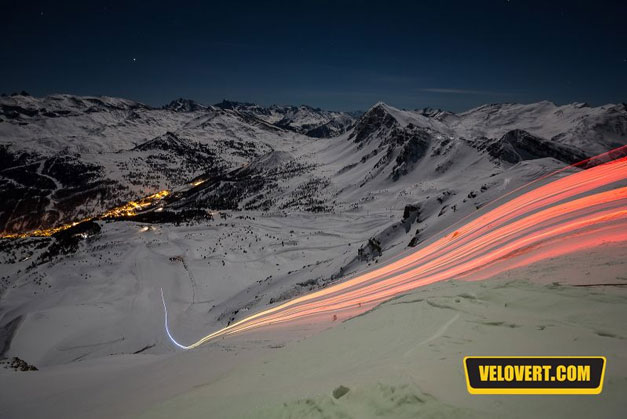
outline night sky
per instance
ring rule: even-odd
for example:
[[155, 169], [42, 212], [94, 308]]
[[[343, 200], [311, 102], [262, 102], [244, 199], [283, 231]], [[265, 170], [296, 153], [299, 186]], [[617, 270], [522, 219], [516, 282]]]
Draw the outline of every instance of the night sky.
[[36, 96], [58, 93], [118, 96], [134, 99], [152, 105], [162, 105], [179, 96], [214, 104], [224, 98], [265, 104], [305, 104], [340, 110], [363, 110], [380, 100], [397, 107], [413, 109], [428, 106], [460, 111], [485, 103], [550, 100], [560, 104], [578, 101], [595, 105], [627, 101], [627, 1], [456, 1], [400, 2], [376, 1], [244, 2], [230, 1], [110, 2], [82, 1], [1, 1], [0, 93], [24, 90]]

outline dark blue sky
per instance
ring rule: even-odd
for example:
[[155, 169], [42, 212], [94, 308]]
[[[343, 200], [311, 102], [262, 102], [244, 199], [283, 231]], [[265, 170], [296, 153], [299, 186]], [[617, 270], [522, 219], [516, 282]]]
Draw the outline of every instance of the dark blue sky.
[[627, 6], [625, 1], [430, 1], [426, 2], [358, 1], [215, 2], [159, 1], [134, 2], [80, 1], [37, 2], [1, 1], [0, 93], [25, 90], [37, 96], [55, 93], [122, 96], [159, 106], [180, 95], [205, 103], [216, 103], [224, 98], [267, 104], [306, 104], [340, 110], [365, 109], [380, 100], [401, 108], [436, 107], [459, 111], [487, 102], [531, 102], [545, 99], [560, 103], [584, 101], [594, 105], [627, 101]]

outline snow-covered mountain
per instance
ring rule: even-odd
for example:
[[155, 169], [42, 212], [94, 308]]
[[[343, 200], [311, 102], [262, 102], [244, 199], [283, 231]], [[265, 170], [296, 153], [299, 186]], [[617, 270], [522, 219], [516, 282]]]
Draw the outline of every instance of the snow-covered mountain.
[[560, 106], [548, 101], [529, 104], [495, 104], [482, 106], [446, 119], [456, 132], [467, 138], [482, 136], [490, 138], [498, 138], [515, 129], [524, 130], [534, 135], [560, 144], [577, 148], [587, 153], [600, 153], [624, 144], [627, 136], [627, 104], [607, 105], [596, 107], [591, 107], [584, 103], [573, 103]]
[[330, 138], [341, 134], [347, 131], [354, 123], [355, 119], [352, 113], [328, 111], [304, 105], [296, 106], [286, 106], [274, 105], [267, 107], [263, 107], [252, 103], [238, 102], [224, 100], [214, 106], [224, 109], [229, 109], [252, 115], [267, 122], [311, 137], [324, 138]]
[[178, 98], [163, 106], [163, 109], [165, 109], [177, 112], [190, 112], [201, 111], [210, 109], [210, 107], [200, 104], [190, 99]]
[[[459, 114], [430, 109], [402, 111], [381, 103], [374, 106], [356, 121], [349, 114], [325, 111], [306, 106], [264, 107], [248, 103], [224, 101], [215, 106], [204, 106], [187, 99], [178, 99], [159, 110], [125, 99], [60, 95], [38, 98], [19, 96], [0, 98], [0, 152], [2, 156], [0, 231], [17, 232], [64, 223], [97, 213], [131, 199], [178, 186], [200, 175], [210, 176], [223, 174], [274, 151], [288, 151], [308, 142], [307, 137], [338, 138], [323, 147], [344, 153], [341, 179], [358, 176], [350, 181], [362, 186], [376, 178], [396, 180], [412, 171], [429, 150], [432, 158], [428, 159], [440, 175], [455, 163], [447, 156], [450, 150], [468, 146], [503, 163], [515, 163], [533, 158], [550, 157], [569, 163], [622, 144], [627, 132], [627, 114], [624, 104], [591, 108], [581, 104], [558, 106], [548, 102], [526, 105], [487, 105]], [[258, 194], [246, 197], [239, 207], [285, 209], [303, 200], [283, 202], [281, 193], [269, 200]], [[332, 208], [320, 199], [311, 198], [310, 208]], [[320, 161], [301, 157], [297, 165], [315, 167]], [[340, 146], [350, 141], [355, 147]], [[322, 178], [314, 176], [312, 186]], [[273, 198], [279, 205], [268, 205]], [[341, 180], [338, 189], [346, 187]], [[264, 182], [272, 183], [272, 175]]]
[[195, 107], [186, 102], [173, 105], [171, 109], [154, 109], [138, 103], [122, 99], [81, 97], [58, 95], [44, 98], [17, 96], [0, 99], [0, 155], [2, 159], [1, 184], [0, 232], [14, 232], [52, 226], [92, 215], [129, 200], [183, 184], [202, 173], [231, 170], [277, 148], [298, 146], [303, 137], [250, 116], [214, 107]]
[[[434, 236], [503, 194], [555, 169], [626, 143], [627, 110], [624, 104], [589, 107], [578, 104], [558, 106], [551, 103], [486, 105], [460, 114], [430, 109], [403, 111], [380, 102], [358, 117], [303, 107], [263, 107], [229, 102], [207, 107], [180, 99], [160, 110], [122, 99], [59, 95], [43, 98], [20, 96], [1, 99], [0, 134], [0, 226], [3, 232], [18, 232], [57, 225], [102, 213], [106, 209], [168, 188], [168, 196], [129, 215], [92, 220], [49, 237], [1, 240], [0, 354], [17, 355], [38, 366], [135, 351], [161, 353], [171, 350], [162, 330], [160, 288], [169, 298], [172, 326], [183, 341], [238, 319], [252, 311], [326, 285], [372, 265], [386, 261]], [[312, 135], [309, 124], [319, 129], [344, 118], [348, 122], [331, 137]], [[43, 344], [32, 346], [32, 337], [44, 334], [50, 338]], [[57, 325], [72, 322], [71, 333]]]

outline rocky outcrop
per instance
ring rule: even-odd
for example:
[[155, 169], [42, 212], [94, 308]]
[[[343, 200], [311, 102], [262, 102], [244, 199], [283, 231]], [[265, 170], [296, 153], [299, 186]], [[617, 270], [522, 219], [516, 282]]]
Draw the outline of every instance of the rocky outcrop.
[[499, 139], [495, 141], [491, 141], [486, 147], [486, 151], [493, 157], [514, 164], [524, 160], [529, 160], [549, 157], [554, 158], [568, 164], [571, 164], [582, 160], [586, 158], [585, 154], [577, 149], [563, 145], [535, 136], [523, 130], [517, 129], [508, 132]]
[[12, 369], [15, 371], [19, 371], [23, 372], [30, 371], [38, 371], [38, 368], [17, 357], [13, 357], [12, 359], [8, 360], [0, 360], [0, 364], [7, 369]]

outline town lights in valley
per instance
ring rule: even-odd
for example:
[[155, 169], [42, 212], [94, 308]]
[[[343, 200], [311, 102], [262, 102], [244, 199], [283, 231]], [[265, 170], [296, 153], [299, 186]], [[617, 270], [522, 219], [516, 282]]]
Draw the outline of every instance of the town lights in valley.
[[66, 230], [79, 224], [88, 221], [96, 219], [102, 219], [126, 217], [130, 217], [135, 215], [140, 211], [147, 209], [162, 200], [171, 193], [167, 190], [163, 190], [143, 198], [138, 201], [130, 201], [122, 205], [106, 211], [98, 216], [85, 218], [80, 220], [55, 227], [46, 229], [39, 229], [23, 233], [12, 233], [0, 235], [0, 238], [10, 238], [43, 237], [51, 236], [55, 233]]

